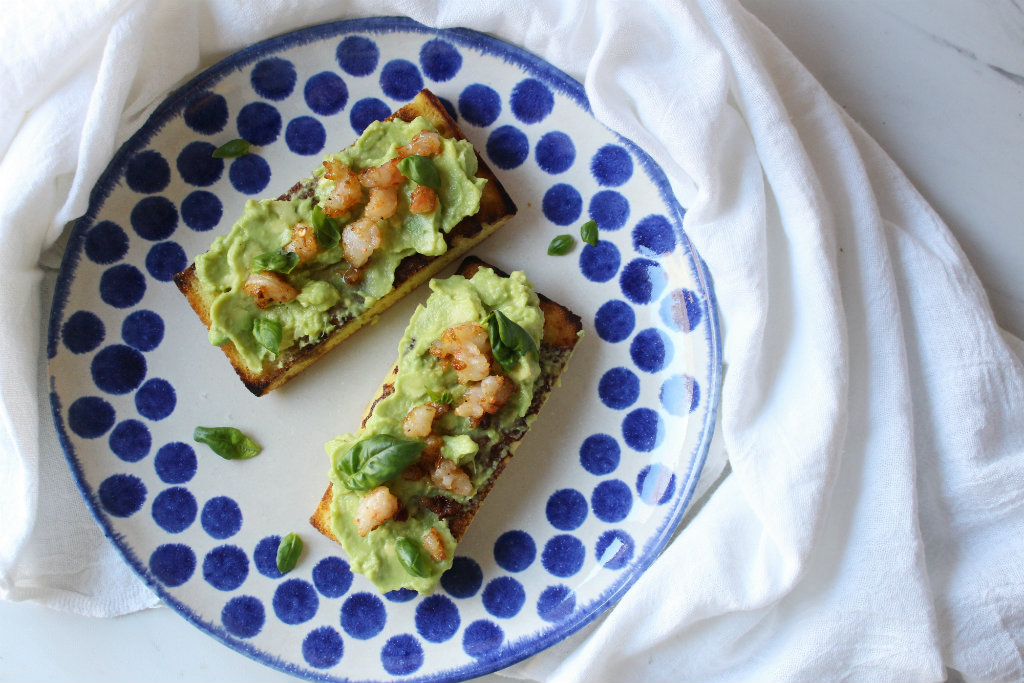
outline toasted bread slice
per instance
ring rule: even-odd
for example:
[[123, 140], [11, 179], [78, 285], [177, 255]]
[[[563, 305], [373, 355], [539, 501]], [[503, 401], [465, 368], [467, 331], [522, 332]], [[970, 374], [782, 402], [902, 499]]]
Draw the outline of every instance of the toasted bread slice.
[[[557, 384], [581, 335], [582, 322], [579, 316], [542, 295], [538, 294], [544, 317], [543, 335], [539, 349], [541, 374], [537, 380], [533, 397], [526, 415], [517, 419], [503, 431], [501, 440], [476, 455], [477, 461], [494, 464], [493, 473], [471, 498], [462, 503], [450, 498], [438, 495], [424, 502], [427, 508], [448, 522], [449, 529], [456, 542], [461, 541], [484, 500], [529, 429], [552, 389]], [[333, 484], [329, 484], [310, 520], [311, 524], [325, 536], [335, 541], [340, 542], [332, 530], [332, 512]], [[361, 425], [365, 426], [378, 403], [394, 391], [393, 376], [399, 372], [397, 361], [388, 374], [362, 416]], [[505, 273], [474, 257], [468, 257], [456, 273], [471, 278], [481, 266], [491, 268], [498, 274], [507, 277]]]
[[[475, 177], [486, 179], [478, 212], [464, 219], [445, 235], [447, 251], [439, 256], [411, 255], [401, 261], [395, 272], [393, 289], [358, 316], [339, 319], [333, 330], [314, 342], [303, 346], [296, 345], [283, 351], [277, 359], [264, 361], [262, 368], [255, 373], [249, 369], [232, 342], [228, 342], [221, 347], [244, 384], [255, 396], [261, 396], [279, 387], [313, 363], [343, 340], [375, 319], [378, 315], [492, 234], [516, 213], [516, 206], [494, 174], [477, 152], [478, 169]], [[426, 118], [443, 137], [461, 140], [466, 139], [454, 120], [437, 97], [427, 90], [423, 90], [409, 103], [392, 114], [387, 120], [398, 119], [408, 122], [419, 116]], [[210, 307], [217, 293], [205, 291], [199, 282], [194, 263], [174, 277], [174, 281], [202, 322], [209, 328], [211, 323]], [[283, 200], [309, 198], [313, 196], [314, 182], [307, 179], [296, 184], [277, 199]]]

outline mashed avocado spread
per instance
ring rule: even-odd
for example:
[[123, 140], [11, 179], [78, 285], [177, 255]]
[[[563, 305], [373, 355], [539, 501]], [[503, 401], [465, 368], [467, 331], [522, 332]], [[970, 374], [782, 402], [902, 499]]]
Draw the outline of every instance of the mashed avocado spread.
[[[271, 274], [293, 289], [292, 298], [261, 307], [244, 287], [251, 274], [260, 270], [253, 262], [259, 257], [280, 252], [293, 240], [295, 225], [313, 226], [323, 215], [314, 215], [336, 189], [336, 182], [325, 176], [325, 164], [339, 162], [355, 172], [378, 167], [399, 155], [399, 149], [423, 131], [436, 132], [426, 119], [419, 117], [409, 123], [399, 120], [373, 122], [351, 147], [330, 156], [300, 185], [313, 188], [311, 197], [288, 200], [250, 200], [229, 234], [216, 238], [208, 251], [196, 258], [196, 275], [206, 295], [211, 297], [209, 336], [211, 344], [222, 345], [231, 340], [249, 369], [257, 373], [267, 359], [273, 360], [288, 347], [310, 345], [350, 318], [358, 316], [393, 288], [394, 273], [401, 260], [415, 252], [433, 257], [447, 251], [445, 235], [464, 218], [477, 213], [484, 181], [476, 177], [477, 159], [470, 142], [441, 137], [441, 152], [429, 157], [439, 179], [436, 208], [426, 213], [411, 213], [409, 201], [418, 183], [404, 177], [399, 185], [397, 209], [392, 217], [377, 221], [381, 242], [353, 279], [342, 243], [320, 244], [314, 258]], [[361, 201], [333, 220], [339, 232], [361, 216], [367, 201], [365, 190]]]
[[[349, 556], [352, 569], [365, 575], [383, 591], [407, 588], [430, 594], [443, 574], [451, 565], [456, 543], [447, 521], [426, 505], [425, 500], [442, 496], [460, 505], [470, 500], [493, 473], [497, 463], [491, 452], [512, 425], [527, 416], [541, 368], [537, 352], [543, 332], [544, 316], [531, 283], [521, 271], [504, 278], [482, 266], [470, 280], [458, 275], [430, 281], [431, 294], [425, 305], [418, 306], [400, 343], [396, 375], [388, 375], [394, 389], [374, 404], [372, 413], [358, 433], [341, 435], [325, 444], [330, 457], [333, 498], [331, 509], [332, 529]], [[492, 361], [487, 372], [496, 373], [515, 386], [501, 407], [481, 420], [458, 416], [460, 406], [478, 382], [459, 383], [460, 376], [453, 364], [439, 360], [435, 345], [450, 327], [473, 322], [487, 329], [498, 310], [533, 342], [524, 341], [506, 365]], [[398, 513], [361, 536], [356, 521], [368, 492], [383, 484], [399, 502]], [[442, 441], [438, 454], [425, 458], [424, 439], [409, 439], [402, 426], [410, 411], [431, 402], [448, 405], [432, 422], [431, 436]], [[472, 486], [461, 495], [439, 486], [429, 472], [444, 460], [451, 462], [467, 475]], [[422, 539], [434, 533], [444, 549], [432, 559]], [[488, 343], [483, 350], [490, 357], [494, 351]]]

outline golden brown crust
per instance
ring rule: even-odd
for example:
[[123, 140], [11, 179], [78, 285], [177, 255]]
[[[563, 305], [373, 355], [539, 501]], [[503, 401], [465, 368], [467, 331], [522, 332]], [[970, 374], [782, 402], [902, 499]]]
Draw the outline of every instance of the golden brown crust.
[[[261, 396], [281, 386], [352, 334], [374, 320], [381, 313], [448, 265], [460, 258], [509, 220], [517, 211], [515, 204], [491, 170], [477, 152], [478, 166], [477, 177], [486, 179], [478, 213], [459, 222], [445, 237], [448, 247], [447, 252], [435, 258], [414, 254], [404, 259], [396, 270], [393, 289], [362, 314], [344, 321], [333, 331], [315, 343], [286, 350], [276, 361], [266, 361], [260, 372], [249, 371], [232, 342], [221, 347], [244, 384], [255, 396]], [[422, 115], [433, 124], [442, 136], [463, 140], [467, 139], [438, 98], [424, 89], [412, 101], [387, 118], [409, 121]], [[210, 327], [209, 309], [213, 297], [203, 291], [196, 276], [194, 263], [174, 277], [175, 283], [205, 326]], [[282, 195], [281, 200], [311, 195], [311, 188], [299, 182]]]
[[[581, 318], [564, 307], [539, 294], [540, 305], [545, 315], [544, 332], [540, 350], [542, 361], [542, 373], [537, 383], [533, 400], [526, 416], [518, 420], [507, 429], [501, 442], [492, 447], [488, 457], [497, 463], [493, 474], [469, 501], [461, 505], [447, 498], [434, 502], [440, 508], [444, 508], [443, 514], [456, 541], [461, 540], [477, 512], [529, 428], [529, 422], [537, 415], [564, 369], [577, 343], [582, 326]], [[312, 526], [329, 538], [338, 541], [331, 529], [332, 484], [329, 484], [310, 520]], [[460, 266], [457, 273], [471, 278], [480, 266], [492, 267], [499, 275], [508, 276], [504, 272], [474, 257], [468, 257]], [[364, 425], [379, 400], [393, 391], [393, 384], [385, 380], [369, 404], [360, 422]], [[397, 361], [385, 377], [390, 378], [397, 370]]]

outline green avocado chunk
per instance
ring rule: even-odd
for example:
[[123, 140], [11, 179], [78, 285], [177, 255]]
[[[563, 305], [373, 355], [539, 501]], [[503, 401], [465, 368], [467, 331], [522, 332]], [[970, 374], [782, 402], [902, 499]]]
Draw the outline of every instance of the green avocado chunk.
[[[464, 218], [477, 213], [485, 180], [476, 177], [477, 158], [470, 142], [442, 137], [442, 152], [429, 159], [439, 175], [438, 207], [430, 213], [410, 214], [410, 195], [418, 184], [406, 178], [400, 185], [396, 215], [379, 223], [383, 245], [373, 251], [356, 284], [349, 284], [344, 276], [349, 267], [341, 243], [319, 251], [316, 257], [285, 274], [273, 273], [299, 292], [294, 298], [261, 308], [243, 288], [255, 259], [280, 250], [291, 242], [293, 228], [298, 224], [314, 226], [314, 207], [324, 202], [335, 189], [335, 182], [326, 178], [323, 163], [302, 183], [313, 187], [313, 197], [284, 201], [272, 199], [250, 200], [228, 234], [216, 237], [208, 251], [195, 258], [196, 274], [202, 288], [214, 297], [209, 334], [210, 344], [219, 345], [232, 341], [250, 371], [258, 372], [267, 358], [273, 359], [289, 347], [313, 344], [349, 318], [359, 316], [393, 288], [395, 269], [403, 259], [415, 253], [433, 257], [447, 252], [445, 235]], [[398, 120], [373, 122], [350, 148], [327, 156], [323, 162], [341, 162], [355, 172], [378, 166], [398, 156], [398, 150], [420, 132], [435, 130], [426, 119], [419, 117], [410, 122]], [[277, 354], [258, 342], [252, 333], [256, 318], [270, 319], [281, 326], [281, 341]], [[364, 191], [362, 201], [337, 220], [339, 228], [361, 217], [368, 195]]]
[[[492, 311], [499, 310], [522, 329], [539, 347], [545, 320], [532, 284], [521, 271], [505, 278], [482, 266], [470, 280], [460, 275], [430, 281], [431, 296], [416, 309], [398, 347], [397, 374], [388, 376], [395, 389], [375, 404], [371, 415], [357, 433], [340, 435], [326, 444], [334, 493], [331, 508], [332, 529], [349, 556], [351, 568], [367, 576], [383, 592], [406, 587], [425, 594], [433, 591], [443, 572], [450, 567], [456, 543], [446, 521], [421, 504], [420, 498], [443, 495], [461, 504], [471, 499], [492, 474], [497, 463], [490, 457], [493, 446], [501, 441], [506, 430], [529, 410], [541, 368], [537, 352], [522, 353], [511, 370], [499, 372], [516, 386], [506, 403], [488, 419], [473, 427], [469, 418], [455, 415], [467, 387], [459, 383], [456, 370], [440, 362], [429, 350], [449, 327], [469, 322], [482, 323]], [[433, 486], [428, 475], [413, 480], [400, 474], [384, 484], [401, 503], [404, 519], [393, 518], [361, 537], [354, 521], [367, 490], [351, 487], [352, 451], [361, 442], [380, 443], [380, 434], [398, 440], [405, 439], [403, 421], [411, 410], [447, 392], [453, 398], [451, 409], [433, 422], [433, 432], [441, 437], [440, 457], [453, 461], [468, 475], [474, 490], [466, 497]], [[408, 539], [418, 545], [431, 528], [437, 530], [445, 550], [445, 560], [435, 561], [424, 555], [411, 573]]]

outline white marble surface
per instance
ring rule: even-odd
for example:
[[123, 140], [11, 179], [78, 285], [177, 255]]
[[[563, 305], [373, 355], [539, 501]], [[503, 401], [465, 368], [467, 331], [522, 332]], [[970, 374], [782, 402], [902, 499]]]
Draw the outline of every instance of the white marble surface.
[[[888, 151], [950, 226], [986, 287], [999, 323], [1017, 336], [1024, 334], [1024, 204], [1024, 1], [994, 0], [983, 3], [954, 0], [814, 0], [742, 0], [801, 60], [833, 96]], [[0, 602], [0, 681], [281, 681], [293, 679], [225, 648], [169, 610], [159, 609], [105, 621], [54, 612], [32, 605]], [[493, 674], [481, 680], [495, 682], [509, 680]], [[116, 660], [108, 654], [117, 646], [120, 655]]]

